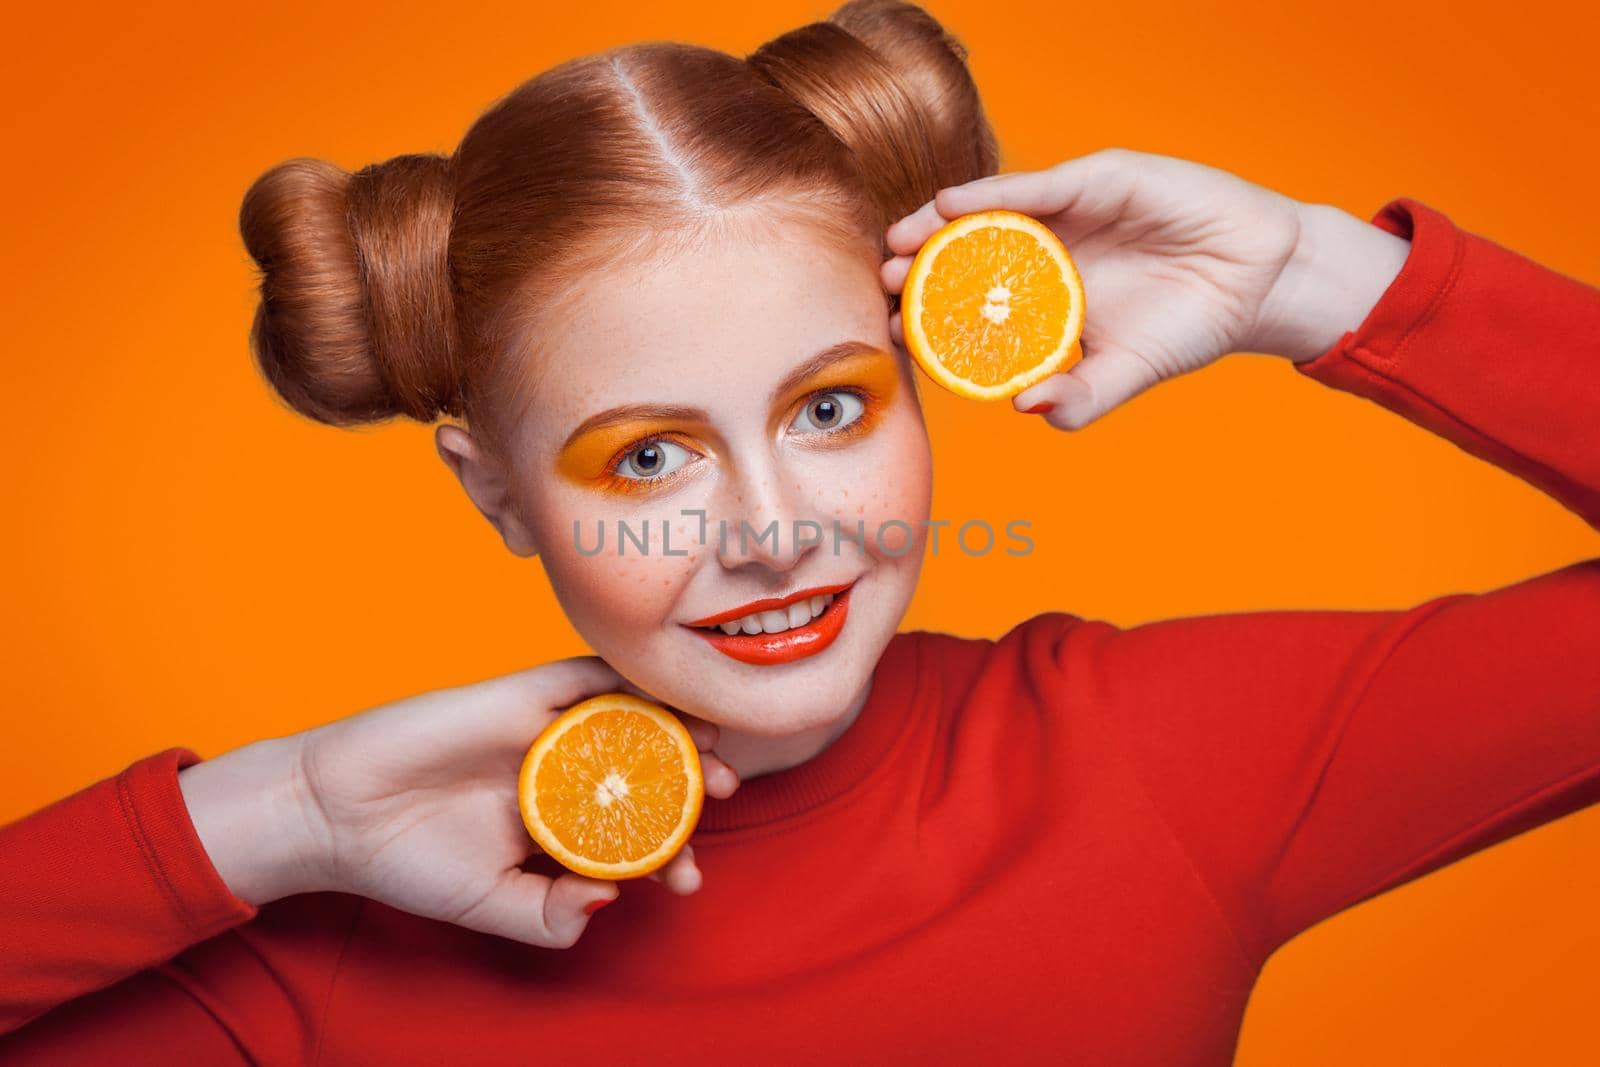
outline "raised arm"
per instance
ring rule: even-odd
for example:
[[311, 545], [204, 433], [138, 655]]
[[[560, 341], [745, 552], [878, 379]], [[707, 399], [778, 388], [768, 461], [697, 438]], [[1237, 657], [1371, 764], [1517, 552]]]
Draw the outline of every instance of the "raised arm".
[[[1600, 559], [1592, 559], [1488, 593], [1447, 595], [1402, 611], [1264, 612], [1176, 619], [1125, 629], [1052, 612], [1023, 624], [1032, 670], [1064, 723], [1075, 715], [1096, 718], [1213, 893], [1248, 955], [1258, 962], [1299, 931], [1353, 904], [1550, 819], [1600, 801]], [[1151, 309], [1114, 301], [1099, 368], [1034, 386], [1068, 407], [1046, 417], [1068, 429], [1088, 422], [1113, 396], [1130, 396], [1153, 383], [1149, 355], [1128, 347], [1139, 323], [1180, 344], [1159, 350], [1217, 355], [1216, 347], [1283, 351], [1310, 378], [1373, 400], [1528, 481], [1600, 528], [1600, 292], [1453, 225], [1443, 214], [1405, 198], [1387, 205], [1370, 224], [1326, 207], [1294, 209], [1321, 236], [1295, 246], [1238, 317], [1176, 298]], [[1099, 260], [1114, 293], [1120, 277], [1136, 296], [1144, 282], [1115, 268], [1120, 252], [1104, 216], [1073, 231]], [[1363, 288], [1389, 271], [1375, 233], [1407, 249], [1403, 261], [1360, 315]], [[1070, 195], [1091, 214], [1136, 203], [1092, 183]], [[1056, 196], [1076, 179], [1060, 175], [1013, 189], [1014, 198]], [[975, 208], [983, 183], [939, 194], [951, 212]], [[1137, 154], [1116, 154], [1079, 170], [1092, 176], [1142, 164]], [[1208, 348], [1196, 324], [1254, 323]], [[1145, 194], [1192, 164], [1168, 160], [1143, 176]], [[1341, 310], [1331, 316], [1314, 305], [1320, 293]], [[1218, 180], [1215, 196], [1245, 195]]]
[[[1542, 823], [1600, 801], [1600, 559], [1592, 559], [1488, 593], [1448, 595], [1400, 612], [1283, 612], [1175, 620], [1085, 641], [1078, 652], [1127, 685], [1106, 711], [1149, 792], [1229, 910], [1248, 949], [1262, 959], [1297, 932], [1355, 903]], [[1309, 377], [1376, 401], [1534, 484], [1600, 528], [1600, 292], [1454, 226], [1444, 215], [1412, 200], [1397, 200], [1378, 213], [1375, 224], [1412, 242], [1404, 268], [1365, 320], [1317, 358], [1296, 365]], [[1187, 665], [1187, 678], [1149, 669], [1162, 662]]]
[[[1414, 200], [1402, 198], [1387, 204], [1373, 219], [1375, 225], [1412, 242], [1403, 269], [1365, 320], [1317, 358], [1296, 363], [1297, 370], [1316, 380], [1375, 401], [1540, 488], [1596, 528], [1600, 528], [1600, 290], [1546, 268], [1487, 239], [1458, 229], [1445, 215]], [[1315, 297], [1310, 283], [1304, 301]]]

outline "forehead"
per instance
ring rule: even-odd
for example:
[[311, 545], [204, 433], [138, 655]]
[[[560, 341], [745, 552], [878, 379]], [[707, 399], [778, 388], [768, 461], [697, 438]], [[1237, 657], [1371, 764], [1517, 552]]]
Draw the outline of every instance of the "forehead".
[[701, 236], [682, 247], [618, 263], [586, 275], [541, 330], [535, 388], [529, 398], [528, 432], [556, 436], [602, 408], [628, 403], [683, 402], [715, 410], [720, 402], [734, 408], [761, 401], [786, 372], [839, 341], [860, 340], [887, 347], [887, 306], [870, 248], [843, 249], [800, 224], [773, 224], [758, 232], [722, 232]]

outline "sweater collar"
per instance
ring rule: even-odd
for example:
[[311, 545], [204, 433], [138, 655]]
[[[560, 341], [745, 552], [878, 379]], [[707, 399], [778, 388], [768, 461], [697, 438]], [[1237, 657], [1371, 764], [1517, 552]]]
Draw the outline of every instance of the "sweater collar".
[[867, 699], [853, 723], [822, 752], [805, 762], [784, 770], [763, 774], [742, 782], [729, 799], [718, 799], [707, 795], [695, 833], [695, 838], [765, 825], [806, 812], [842, 795], [883, 764], [910, 720], [918, 666], [915, 641], [909, 633], [894, 634], [875, 667]]

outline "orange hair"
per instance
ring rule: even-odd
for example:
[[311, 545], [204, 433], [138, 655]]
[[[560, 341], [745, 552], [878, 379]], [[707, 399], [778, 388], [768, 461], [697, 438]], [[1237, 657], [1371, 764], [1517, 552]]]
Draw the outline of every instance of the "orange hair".
[[743, 59], [704, 47], [664, 42], [625, 46], [565, 62], [524, 83], [481, 114], [451, 155], [407, 154], [348, 173], [324, 160], [292, 159], [262, 174], [244, 197], [239, 223], [244, 243], [261, 270], [260, 299], [250, 338], [255, 358], [271, 384], [295, 411], [328, 424], [349, 425], [404, 415], [427, 423], [444, 414], [465, 418], [494, 449], [512, 420], [504, 398], [516, 396], [537, 338], [534, 319], [588, 269], [748, 218], [792, 216], [883, 257], [882, 230], [938, 190], [996, 172], [999, 153], [960, 45], [923, 8], [893, 0], [852, 0], [827, 19], [784, 33]]

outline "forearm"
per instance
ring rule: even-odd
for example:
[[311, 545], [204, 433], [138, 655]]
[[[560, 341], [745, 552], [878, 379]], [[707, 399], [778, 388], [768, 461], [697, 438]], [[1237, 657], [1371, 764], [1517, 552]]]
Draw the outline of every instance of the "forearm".
[[197, 834], [221, 877], [235, 895], [256, 906], [297, 893], [329, 888], [326, 865], [320, 857], [327, 855], [326, 836], [314, 815], [302, 768], [300, 735], [259, 741], [187, 768], [179, 774], [179, 784]]
[[0, 829], [0, 930], [5, 930], [6, 952], [0, 952], [0, 1033], [12, 1030], [54, 1006], [112, 984], [253, 917], [256, 909], [223, 884], [193, 829], [177, 781], [179, 770], [197, 759], [189, 750], [173, 749], [139, 761], [120, 773]]
[[1398, 275], [1410, 251], [1410, 242], [1329, 204], [1299, 204], [1300, 236], [1294, 252], [1270, 291], [1244, 350], [1282, 355], [1299, 364], [1311, 360], [1332, 348], [1346, 332], [1355, 330], [1363, 322]]
[[[1371, 308], [1320, 355], [1295, 362], [1296, 371], [1325, 384], [1368, 398], [1536, 486], [1600, 529], [1600, 294], [1600, 290], [1547, 268], [1486, 238], [1460, 229], [1440, 212], [1412, 199], [1398, 199], [1382, 208], [1370, 228], [1410, 243], [1403, 267]], [[1324, 261], [1355, 263], [1356, 257], [1320, 256]], [[1319, 345], [1329, 334], [1305, 333]], [[1359, 300], [1344, 313], [1353, 317]]]

